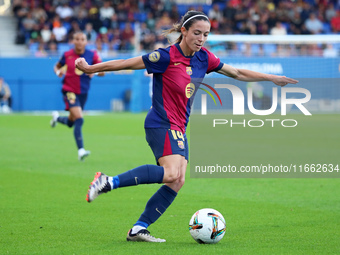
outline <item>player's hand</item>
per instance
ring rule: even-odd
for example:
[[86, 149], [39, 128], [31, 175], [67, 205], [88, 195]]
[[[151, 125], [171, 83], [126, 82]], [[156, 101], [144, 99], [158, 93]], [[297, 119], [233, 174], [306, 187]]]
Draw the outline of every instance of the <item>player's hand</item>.
[[279, 86], [283, 86], [282, 87], [290, 83], [293, 84], [299, 83], [297, 82], [299, 81], [291, 78], [289, 78], [285, 76], [274, 76], [274, 78], [272, 78], [272, 82]]
[[56, 75], [60, 78], [65, 74], [63, 70], [62, 69], [58, 69], [56, 72]]
[[75, 64], [77, 68], [85, 73], [90, 73], [89, 70], [89, 66], [85, 59], [83, 58], [79, 58], [75, 60]]

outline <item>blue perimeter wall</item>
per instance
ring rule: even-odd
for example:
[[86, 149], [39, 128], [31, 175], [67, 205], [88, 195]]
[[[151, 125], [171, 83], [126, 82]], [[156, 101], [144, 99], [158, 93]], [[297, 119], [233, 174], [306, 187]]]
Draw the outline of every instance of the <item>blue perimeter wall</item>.
[[[0, 74], [10, 86], [12, 93], [14, 111], [39, 111], [60, 110], [64, 109], [64, 105], [61, 94], [61, 79], [56, 76], [53, 71], [53, 67], [59, 58], [0, 58]], [[147, 111], [151, 105], [151, 100], [149, 94], [149, 86], [150, 78], [144, 75], [144, 70], [134, 71], [112, 72], [103, 77], [94, 77], [91, 84], [91, 88], [85, 110], [102, 110], [106, 111], [111, 110], [111, 99], [124, 99], [126, 91], [131, 90], [131, 100], [127, 107], [127, 109], [133, 112]], [[280, 75], [285, 75], [296, 79], [303, 78], [340, 78], [340, 58], [331, 59], [307, 57], [301, 57], [297, 58], [221, 58], [222, 62], [241, 68], [251, 69], [251, 70]], [[214, 73], [207, 77], [224, 77]]]

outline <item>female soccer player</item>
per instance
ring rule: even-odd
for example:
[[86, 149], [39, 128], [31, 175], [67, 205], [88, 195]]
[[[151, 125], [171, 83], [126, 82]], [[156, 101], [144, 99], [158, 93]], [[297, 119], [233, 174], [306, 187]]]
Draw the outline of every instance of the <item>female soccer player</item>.
[[173, 201], [184, 183], [188, 159], [188, 144], [185, 132], [190, 112], [191, 101], [195, 87], [192, 82], [192, 78], [203, 78], [205, 74], [214, 71], [242, 81], [271, 81], [280, 86], [290, 83], [297, 83], [298, 81], [287, 77], [265, 74], [237, 68], [221, 63], [220, 59], [203, 47], [210, 31], [210, 23], [208, 17], [203, 13], [195, 11], [190, 11], [185, 14], [180, 22], [167, 32], [170, 33], [176, 31], [181, 33], [176, 43], [168, 48], [161, 48], [149, 54], [125, 60], [113, 60], [89, 66], [84, 58], [76, 59], [76, 66], [86, 73], [93, 73], [101, 71], [116, 71], [126, 69], [142, 69], [146, 68], [149, 73], [153, 73], [153, 92], [152, 107], [145, 118], [145, 126], [146, 138], [155, 156], [158, 165], [143, 165], [113, 177], [108, 176], [100, 172], [96, 173], [88, 192], [87, 197], [88, 202], [93, 201], [97, 196], [110, 190], [134, 185], [150, 183], [165, 183], [160, 188], [150, 199], [147, 203], [144, 211], [127, 236], [127, 241], [165, 242], [165, 240], [151, 236], [147, 227], [154, 222], [163, 214]]
[[[87, 75], [75, 67], [75, 60], [80, 57], [84, 58], [89, 64], [96, 64], [102, 62], [96, 51], [91, 51], [86, 49], [87, 39], [85, 34], [81, 32], [76, 32], [73, 36], [73, 40], [74, 48], [64, 53], [54, 67], [54, 71], [59, 78], [65, 76], [63, 80], [62, 92], [65, 105], [65, 110], [69, 111], [69, 117], [60, 117], [58, 112], [54, 111], [52, 114], [52, 119], [50, 123], [51, 127], [55, 127], [58, 122], [68, 126], [70, 128], [74, 126], [74, 136], [78, 149], [78, 159], [81, 161], [91, 153], [85, 150], [83, 144], [82, 127], [84, 122], [82, 112], [86, 102], [91, 80], [93, 74]], [[105, 73], [98, 73], [99, 76], [103, 76]]]
[[12, 102], [11, 91], [9, 85], [5, 82], [3, 77], [0, 76], [0, 111], [4, 112], [5, 113], [9, 113], [11, 112]]

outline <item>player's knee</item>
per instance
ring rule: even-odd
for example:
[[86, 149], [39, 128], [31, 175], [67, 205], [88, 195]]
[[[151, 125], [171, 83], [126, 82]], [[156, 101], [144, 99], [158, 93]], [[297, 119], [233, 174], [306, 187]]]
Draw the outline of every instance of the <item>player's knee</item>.
[[81, 111], [73, 110], [74, 111], [70, 111], [70, 115], [69, 118], [73, 120], [71, 121], [75, 121], [79, 119], [83, 119], [83, 116]]
[[176, 182], [177, 182], [178, 190], [182, 188], [185, 182], [185, 177], [184, 176], [180, 176], [182, 177], [178, 178]]
[[187, 165], [187, 161], [185, 160], [184, 159], [180, 169], [180, 175], [178, 179], [177, 178], [178, 188], [180, 189], [182, 188], [185, 182], [185, 176]]
[[180, 177], [180, 173], [178, 168], [174, 167], [164, 167], [164, 182], [167, 183], [172, 183], [177, 181]]
[[175, 192], [179, 192], [182, 187], [183, 187], [185, 180], [184, 175], [182, 178], [182, 176], [180, 177], [175, 181], [171, 183], [168, 184], [170, 188], [172, 188]]
[[173, 183], [177, 181], [178, 179], [178, 175], [173, 174], [169, 174], [169, 176], [168, 174], [165, 181], [164, 179], [164, 182], [169, 183]]

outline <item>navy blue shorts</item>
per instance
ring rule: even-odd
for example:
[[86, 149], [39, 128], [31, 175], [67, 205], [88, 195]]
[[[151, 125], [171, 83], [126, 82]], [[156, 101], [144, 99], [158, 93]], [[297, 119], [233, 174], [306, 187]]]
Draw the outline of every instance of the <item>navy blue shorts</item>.
[[146, 139], [154, 154], [157, 164], [159, 158], [164, 156], [178, 154], [184, 156], [186, 160], [188, 160], [189, 152], [188, 144], [186, 134], [183, 134], [179, 131], [167, 129], [157, 128], [146, 128], [145, 131], [146, 135]]
[[70, 108], [74, 107], [79, 106], [82, 108], [80, 109], [84, 109], [85, 104], [87, 100], [87, 94], [76, 94], [73, 92], [62, 91], [65, 104], [65, 109], [67, 112]]

